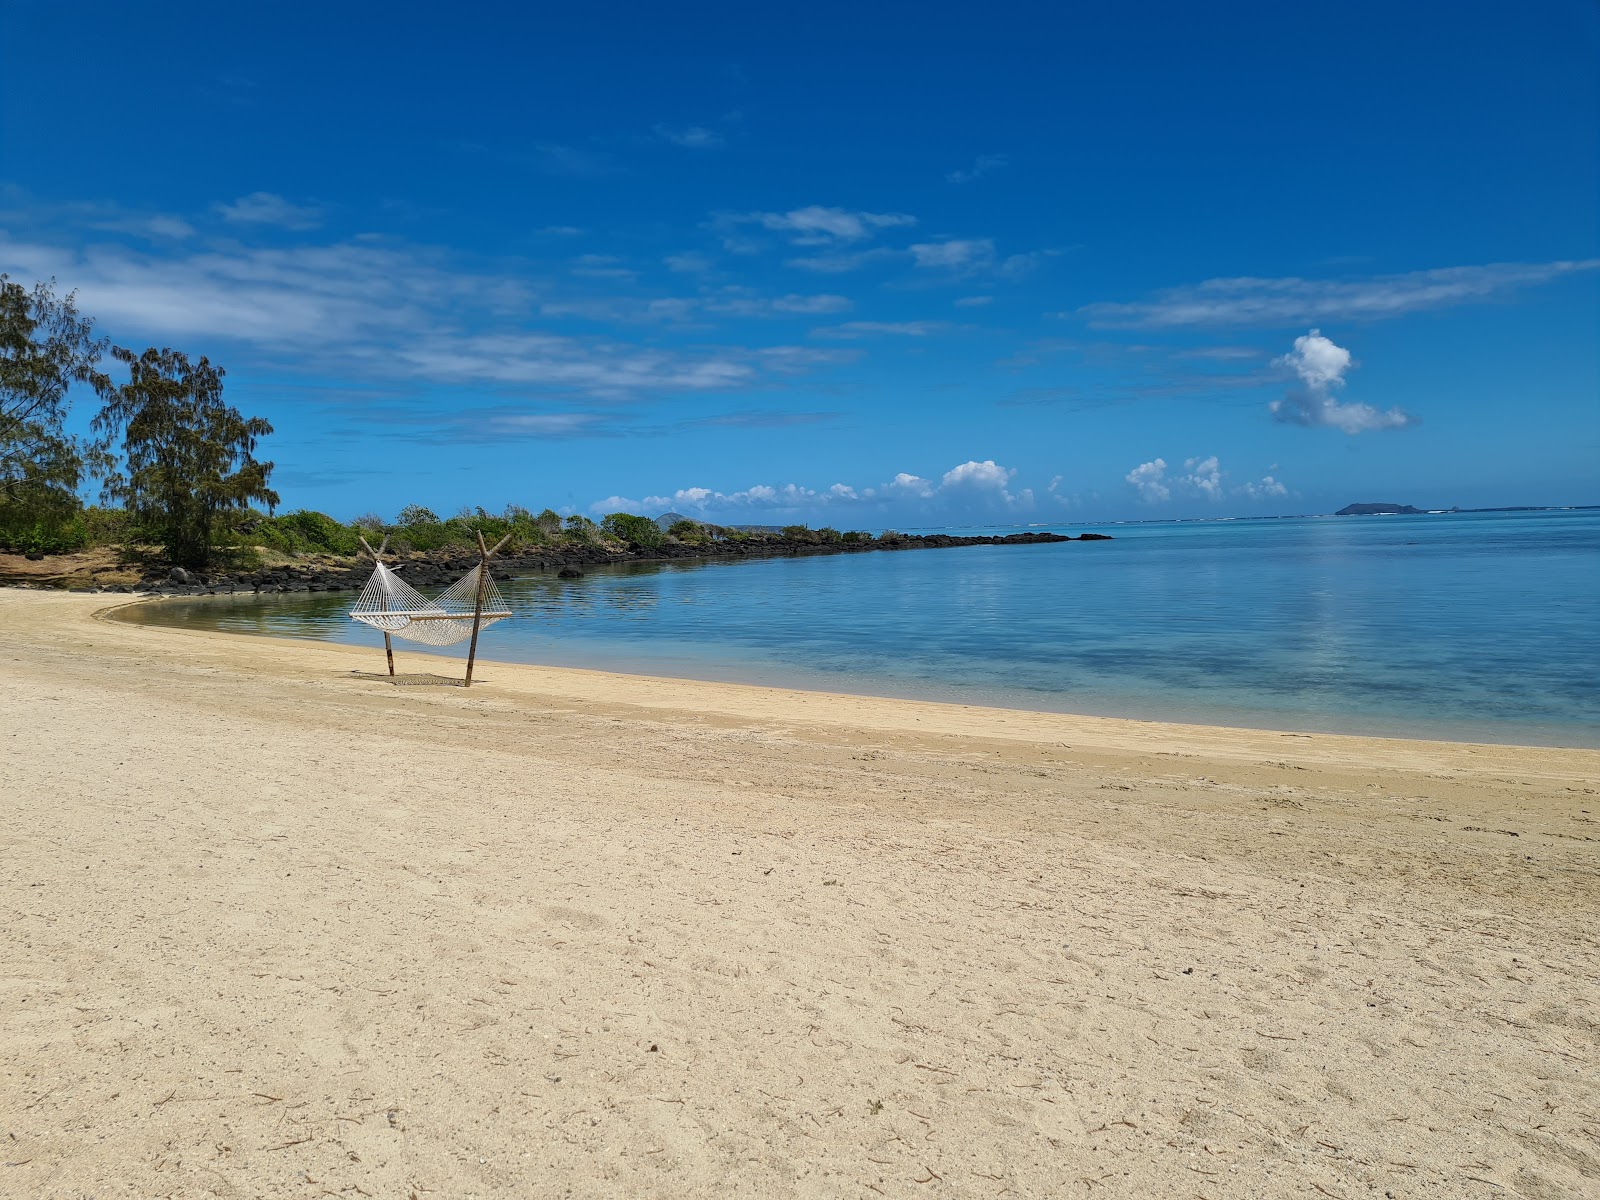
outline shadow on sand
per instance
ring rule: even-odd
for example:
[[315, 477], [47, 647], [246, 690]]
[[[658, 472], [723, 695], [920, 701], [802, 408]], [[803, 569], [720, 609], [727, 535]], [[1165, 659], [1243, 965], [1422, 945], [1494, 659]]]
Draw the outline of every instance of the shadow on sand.
[[390, 675], [386, 673], [357, 671], [352, 671], [351, 676], [357, 679], [390, 683], [396, 686], [419, 686], [464, 687], [464, 679], [443, 676], [429, 673], [415, 673]]

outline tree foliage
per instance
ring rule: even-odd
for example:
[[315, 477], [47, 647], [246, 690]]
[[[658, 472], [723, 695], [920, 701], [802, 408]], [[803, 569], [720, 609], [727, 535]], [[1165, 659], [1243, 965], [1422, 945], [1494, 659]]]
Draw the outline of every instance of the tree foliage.
[[107, 496], [124, 503], [175, 564], [204, 567], [212, 558], [219, 519], [259, 501], [273, 508], [279, 496], [267, 486], [273, 464], [255, 459], [256, 442], [273, 431], [263, 418], [246, 418], [222, 400], [224, 372], [202, 357], [193, 365], [181, 351], [148, 349], [141, 356], [116, 346], [110, 353], [130, 370], [128, 383], [102, 389], [105, 405], [93, 425], [109, 440], [121, 437], [126, 458], [124, 469], [107, 476]]
[[93, 338], [91, 320], [78, 314], [73, 293], [58, 299], [51, 283], [38, 282], [31, 292], [0, 273], [0, 543], [24, 537], [49, 540], [82, 509], [76, 492], [87, 469], [100, 469], [102, 456], [64, 431], [69, 392], [74, 385], [102, 388], [106, 378], [96, 369], [106, 344]]
[[647, 549], [659, 547], [664, 542], [664, 534], [657, 522], [647, 517], [623, 512], [608, 514], [601, 522], [601, 528], [607, 535], [634, 547]]

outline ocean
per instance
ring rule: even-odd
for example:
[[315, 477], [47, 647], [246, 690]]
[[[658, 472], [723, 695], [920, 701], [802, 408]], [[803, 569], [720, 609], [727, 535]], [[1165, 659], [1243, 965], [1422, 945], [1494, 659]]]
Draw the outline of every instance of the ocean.
[[[1098, 715], [1282, 729], [1600, 748], [1600, 510], [1342, 518], [1328, 517], [1005, 527], [950, 532], [1006, 532], [1021, 528], [1110, 533], [1114, 541], [896, 551], [749, 561], [641, 564], [595, 569], [579, 580], [530, 573], [500, 586], [518, 615], [484, 631], [479, 654], [486, 659]], [[354, 597], [346, 593], [216, 597], [164, 601], [130, 611], [146, 622], [369, 645], [383, 670], [381, 635], [346, 618]], [[395, 640], [401, 667], [431, 650]], [[465, 658], [462, 645], [439, 653]]]

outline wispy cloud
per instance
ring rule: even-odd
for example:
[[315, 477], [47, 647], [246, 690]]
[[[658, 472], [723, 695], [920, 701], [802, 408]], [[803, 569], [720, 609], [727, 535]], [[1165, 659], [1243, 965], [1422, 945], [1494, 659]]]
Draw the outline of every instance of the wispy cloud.
[[1404, 428], [1415, 423], [1415, 419], [1397, 407], [1382, 412], [1366, 403], [1337, 401], [1334, 393], [1345, 385], [1345, 375], [1355, 364], [1349, 351], [1312, 329], [1309, 333], [1296, 338], [1292, 350], [1274, 361], [1274, 365], [1294, 371], [1303, 385], [1269, 404], [1269, 410], [1279, 422], [1296, 425], [1332, 427], [1351, 435], [1369, 431]]
[[849, 252], [834, 252], [796, 257], [786, 260], [786, 265], [821, 274], [842, 274], [852, 272], [872, 264], [903, 258], [902, 252], [886, 247], [876, 247], [864, 250]]
[[293, 203], [278, 194], [258, 191], [231, 202], [217, 205], [216, 210], [225, 221], [243, 225], [270, 226], [293, 231], [304, 231], [319, 228], [323, 220], [323, 211], [318, 207]]
[[653, 128], [657, 136], [670, 144], [684, 148], [696, 150], [720, 149], [726, 146], [726, 139], [719, 131], [697, 125], [677, 126], [658, 124]]
[[916, 267], [967, 271], [992, 264], [995, 258], [995, 246], [992, 239], [954, 239], [938, 242], [912, 244], [909, 249]]
[[883, 335], [919, 338], [946, 331], [953, 327], [947, 322], [932, 321], [884, 322], [880, 321], [852, 321], [835, 326], [823, 327], [812, 331], [812, 336], [825, 338], [852, 339]]
[[[235, 242], [203, 244], [160, 256], [108, 243], [75, 250], [41, 241], [19, 242], [0, 235], [0, 271], [59, 280], [120, 341], [148, 338], [216, 354], [219, 339], [266, 357], [277, 367], [327, 371], [346, 378], [428, 380], [534, 396], [567, 393], [611, 400], [758, 387], [782, 377], [850, 362], [853, 352], [792, 345], [661, 348], [606, 336], [571, 336], [530, 327], [559, 303], [546, 293], [554, 282], [461, 270], [442, 251], [375, 240], [285, 247], [241, 247]], [[643, 301], [636, 308], [667, 304], [654, 319], [680, 319], [695, 313], [802, 318], [849, 308], [844, 296], [714, 294]], [[597, 310], [580, 315], [615, 320], [616, 312]], [[596, 271], [611, 271], [609, 263], [590, 263]]]
[[693, 251], [666, 255], [663, 259], [663, 263], [670, 271], [686, 274], [702, 274], [711, 271], [715, 263], [707, 256]]
[[628, 173], [609, 152], [585, 149], [552, 142], [535, 143], [528, 157], [529, 164], [542, 173], [550, 176], [577, 179], [600, 179], [617, 177]]
[[1075, 314], [1100, 327], [1125, 329], [1288, 325], [1338, 320], [1357, 321], [1379, 320], [1496, 297], [1521, 288], [1547, 283], [1568, 274], [1600, 268], [1600, 259], [1535, 263], [1503, 263], [1447, 268], [1342, 280], [1318, 280], [1299, 278], [1221, 278], [1160, 292], [1152, 300], [1126, 303], [1100, 302], [1080, 307]]
[[945, 174], [946, 181], [953, 184], [964, 184], [973, 182], [1008, 165], [1009, 161], [1008, 156], [1003, 154], [978, 155], [970, 167], [955, 170]]
[[712, 227], [722, 233], [726, 247], [742, 254], [755, 249], [739, 231], [752, 227], [783, 235], [792, 245], [812, 247], [835, 247], [865, 241], [883, 230], [916, 225], [916, 217], [901, 213], [879, 213], [817, 205], [811, 205], [783, 212], [718, 213], [712, 218]]

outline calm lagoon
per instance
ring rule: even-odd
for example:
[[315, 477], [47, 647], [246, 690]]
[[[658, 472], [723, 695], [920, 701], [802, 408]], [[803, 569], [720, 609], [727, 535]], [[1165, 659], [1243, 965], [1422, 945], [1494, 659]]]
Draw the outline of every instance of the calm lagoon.
[[[719, 563], [636, 564], [595, 570], [577, 581], [532, 573], [500, 586], [518, 615], [487, 630], [479, 650], [488, 659], [1091, 714], [1285, 729], [1600, 747], [1600, 511], [1036, 526], [1113, 534], [1109, 542], [886, 552]], [[138, 606], [125, 614], [152, 623], [371, 645], [381, 670], [381, 637], [345, 617], [354, 597], [345, 593], [210, 597]], [[402, 656], [433, 652], [396, 640]]]

